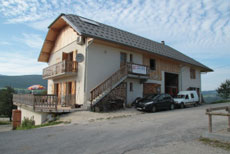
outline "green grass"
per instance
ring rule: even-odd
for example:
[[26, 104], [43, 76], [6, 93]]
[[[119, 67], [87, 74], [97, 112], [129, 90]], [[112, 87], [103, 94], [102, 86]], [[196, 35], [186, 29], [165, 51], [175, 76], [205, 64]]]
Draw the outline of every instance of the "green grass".
[[9, 125], [11, 123], [8, 121], [0, 121], [0, 125]]
[[230, 102], [230, 100], [219, 100], [221, 101], [217, 101], [210, 103], [212, 104], [225, 103], [226, 103]]
[[31, 129], [44, 127], [56, 125], [63, 123], [67, 124], [65, 123], [67, 122], [59, 121], [54, 121], [46, 123], [39, 125], [31, 126], [27, 127], [23, 127], [21, 126], [16, 128], [16, 130], [26, 130]]
[[207, 145], [213, 146], [211, 147], [216, 147], [224, 149], [230, 151], [230, 143], [228, 142], [223, 142], [215, 140], [213, 140], [206, 138], [201, 138], [198, 140]]

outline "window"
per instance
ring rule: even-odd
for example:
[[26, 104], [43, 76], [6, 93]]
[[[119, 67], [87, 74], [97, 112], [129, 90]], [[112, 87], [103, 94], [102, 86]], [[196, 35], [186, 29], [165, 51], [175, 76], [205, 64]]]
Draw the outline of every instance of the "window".
[[159, 100], [163, 100], [164, 99], [164, 95], [160, 95], [158, 99]]
[[130, 91], [133, 91], [133, 84], [134, 83], [130, 82]]
[[195, 69], [192, 69], [191, 67], [190, 72], [190, 77], [191, 79], [195, 79], [196, 78], [196, 74]]
[[155, 63], [155, 59], [150, 59], [150, 68], [151, 70], [155, 70], [156, 68], [155, 64], [156, 65]]
[[191, 98], [194, 98], [194, 94], [191, 94]]
[[189, 97], [190, 96], [186, 95], [185, 99], [189, 99]]
[[133, 63], [133, 56], [134, 55], [130, 54], [130, 63]]
[[120, 66], [124, 66], [126, 64], [127, 58], [127, 54], [126, 53], [122, 53], [121, 51], [120, 56]]

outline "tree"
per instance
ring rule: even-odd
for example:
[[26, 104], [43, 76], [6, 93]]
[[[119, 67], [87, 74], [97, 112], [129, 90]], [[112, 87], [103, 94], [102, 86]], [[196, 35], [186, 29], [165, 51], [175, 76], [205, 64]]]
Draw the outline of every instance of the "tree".
[[1, 89], [0, 92], [0, 115], [8, 116], [10, 118], [10, 122], [12, 118], [12, 110], [16, 108], [13, 104], [13, 93], [15, 92], [13, 88], [9, 87], [4, 88], [6, 89]]
[[226, 80], [223, 84], [222, 82], [221, 84], [217, 90], [216, 90], [219, 96], [225, 99], [226, 99], [230, 98], [230, 80]]

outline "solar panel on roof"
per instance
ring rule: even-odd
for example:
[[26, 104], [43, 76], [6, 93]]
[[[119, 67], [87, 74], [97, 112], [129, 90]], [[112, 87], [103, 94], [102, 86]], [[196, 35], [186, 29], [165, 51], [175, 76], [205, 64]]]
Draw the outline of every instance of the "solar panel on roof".
[[98, 26], [100, 25], [96, 22], [82, 17], [79, 17], [80, 19], [81, 20], [88, 23]]

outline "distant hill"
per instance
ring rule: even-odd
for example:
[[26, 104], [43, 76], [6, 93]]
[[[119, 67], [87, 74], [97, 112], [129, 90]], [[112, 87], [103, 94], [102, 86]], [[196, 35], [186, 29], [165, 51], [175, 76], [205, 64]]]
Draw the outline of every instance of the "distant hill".
[[202, 94], [205, 102], [208, 103], [219, 101], [224, 99], [219, 96], [218, 95], [217, 91], [213, 90], [211, 91], [202, 91]]
[[14, 88], [18, 88], [25, 89], [32, 85], [39, 84], [44, 86], [47, 87], [47, 80], [43, 80], [42, 77], [42, 75], [30, 75], [14, 76], [10, 76], [0, 75], [0, 88], [3, 88], [7, 86], [10, 86]]

